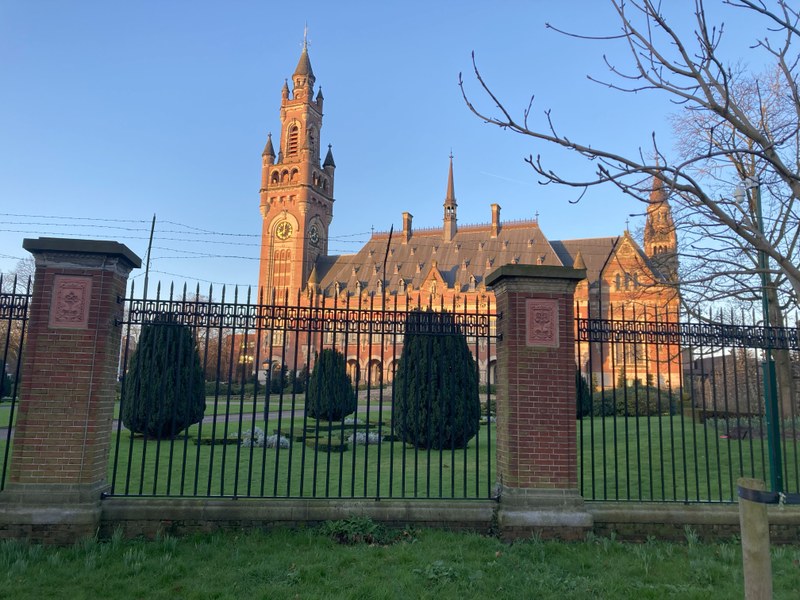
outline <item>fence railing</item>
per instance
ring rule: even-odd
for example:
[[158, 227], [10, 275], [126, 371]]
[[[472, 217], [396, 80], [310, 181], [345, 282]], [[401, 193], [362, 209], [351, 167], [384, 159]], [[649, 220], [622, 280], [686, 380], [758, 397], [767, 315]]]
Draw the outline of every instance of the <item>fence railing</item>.
[[5, 279], [0, 272], [0, 462], [0, 491], [5, 488], [13, 442], [13, 428], [16, 418], [17, 400], [19, 396], [19, 385], [21, 373], [21, 360], [29, 314], [29, 306], [31, 294], [31, 281], [21, 282], [15, 277]]
[[[495, 342], [493, 305], [445, 303], [439, 298], [425, 304], [406, 305], [401, 297], [354, 296], [331, 298], [307, 295], [265, 303], [222, 290], [219, 300], [211, 300], [210, 294], [160, 293], [153, 299], [128, 299], [124, 322], [119, 409], [112, 437], [111, 495], [321, 498], [432, 498], [478, 499], [492, 496], [494, 459], [493, 394]], [[458, 335], [471, 351], [475, 397], [480, 399], [482, 424], [467, 444], [409, 443], [400, 436], [396, 380], [407, 333], [427, 336]], [[307, 408], [309, 384], [319, 353], [330, 348], [341, 354], [357, 397], [354, 413], [329, 420], [313, 418]], [[168, 353], [148, 358], [160, 373], [154, 394], [163, 400], [176, 390], [177, 404], [165, 415], [140, 400], [148, 393], [134, 375], [152, 342], [144, 338], [158, 328], [187, 329], [191, 342], [174, 341]], [[196, 349], [200, 380], [187, 379], [170, 365], [192, 362], [185, 357]], [[202, 418], [185, 428], [181, 427], [190, 399], [202, 397]], [[160, 419], [169, 425], [159, 433], [133, 423]], [[451, 356], [432, 357], [442, 371], [451, 368]], [[447, 318], [426, 317], [428, 309]], [[446, 435], [447, 423], [432, 435]], [[436, 410], [429, 410], [424, 418], [434, 419]], [[139, 415], [130, 415], [135, 402]]]
[[764, 348], [771, 348], [778, 364], [779, 410], [785, 491], [800, 491], [800, 463], [798, 459], [800, 366], [798, 328], [760, 328], [749, 315], [715, 316], [707, 321], [693, 321], [679, 314], [637, 315], [635, 310], [608, 310], [602, 319], [592, 317], [584, 304], [577, 311], [588, 318], [578, 318], [576, 350], [581, 377], [578, 381], [578, 448], [580, 489], [585, 499], [694, 502], [735, 502], [738, 477], [770, 478], [761, 363]]

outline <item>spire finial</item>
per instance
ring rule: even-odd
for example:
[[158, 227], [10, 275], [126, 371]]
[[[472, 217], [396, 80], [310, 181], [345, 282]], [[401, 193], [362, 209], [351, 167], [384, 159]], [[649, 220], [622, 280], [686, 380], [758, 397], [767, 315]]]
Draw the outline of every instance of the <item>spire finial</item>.
[[308, 45], [308, 28], [307, 21], [304, 25], [304, 30], [303, 49], [307, 51]]
[[455, 204], [454, 186], [453, 175], [453, 155], [451, 150], [449, 157], [449, 161], [448, 178], [446, 195], [445, 202], [446, 206], [449, 203]]

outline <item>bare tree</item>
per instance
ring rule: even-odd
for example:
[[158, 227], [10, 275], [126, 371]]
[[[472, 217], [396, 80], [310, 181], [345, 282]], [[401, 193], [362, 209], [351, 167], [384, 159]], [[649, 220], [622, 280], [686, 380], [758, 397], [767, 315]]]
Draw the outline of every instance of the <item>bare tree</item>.
[[[608, 0], [620, 24], [620, 33], [608, 36], [583, 36], [562, 31], [566, 35], [607, 44], [623, 43], [629, 59], [627, 70], [606, 61], [611, 79], [589, 78], [622, 93], [656, 92], [665, 94], [681, 106], [686, 129], [694, 136], [673, 159], [660, 148], [654, 134], [648, 142], [653, 148], [626, 155], [611, 151], [596, 140], [578, 140], [562, 135], [556, 127], [553, 114], [546, 109], [540, 122], [533, 119], [533, 98], [517, 119], [487, 84], [473, 59], [474, 77], [493, 108], [481, 109], [472, 102], [460, 77], [461, 92], [470, 110], [486, 122], [579, 153], [597, 169], [583, 180], [572, 179], [545, 165], [540, 154], [525, 159], [544, 181], [578, 188], [582, 194], [592, 186], [611, 183], [639, 201], [648, 202], [652, 178], [660, 179], [668, 187], [679, 214], [678, 225], [697, 234], [681, 238], [681, 249], [717, 263], [714, 272], [692, 271], [696, 283], [710, 282], [721, 274], [727, 276], [727, 289], [758, 289], [753, 277], [765, 271], [755, 260], [760, 251], [772, 260], [767, 270], [774, 289], [784, 290], [783, 304], [797, 305], [800, 294], [800, 262], [797, 255], [799, 231], [797, 201], [800, 196], [800, 167], [799, 156], [800, 102], [798, 75], [800, 56], [795, 46], [799, 33], [800, 12], [785, 0], [722, 0], [721, 5], [728, 10], [747, 11], [755, 28], [759, 22], [762, 37], [755, 39], [753, 50], [766, 53], [774, 65], [767, 75], [749, 74], [723, 55], [720, 46], [725, 27], [709, 23], [703, 0], [694, 0], [694, 35], [684, 37], [672, 25], [673, 19], [666, 16], [661, 3], [650, 0]], [[764, 202], [761, 224], [756, 216], [755, 187], [749, 188], [750, 202], [737, 200], [733, 190], [747, 179], [758, 179]]]

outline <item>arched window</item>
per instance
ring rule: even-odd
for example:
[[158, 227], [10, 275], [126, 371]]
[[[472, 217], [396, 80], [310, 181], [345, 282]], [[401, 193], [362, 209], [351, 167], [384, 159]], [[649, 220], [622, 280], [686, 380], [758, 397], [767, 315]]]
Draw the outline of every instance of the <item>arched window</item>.
[[294, 124], [289, 127], [287, 135], [287, 156], [293, 156], [297, 154], [299, 145], [299, 127]]
[[277, 170], [276, 170], [272, 172], [271, 177], [271, 183], [276, 184], [279, 182], [279, 174]]
[[298, 173], [299, 173], [298, 169], [294, 169], [291, 171], [290, 180], [293, 183], [297, 181]]
[[357, 362], [354, 358], [347, 361], [347, 372], [351, 379], [351, 381], [355, 386], [358, 379], [359, 373], [359, 367]]
[[368, 375], [370, 385], [380, 385], [382, 382], [382, 364], [378, 359], [374, 359], [369, 362]]

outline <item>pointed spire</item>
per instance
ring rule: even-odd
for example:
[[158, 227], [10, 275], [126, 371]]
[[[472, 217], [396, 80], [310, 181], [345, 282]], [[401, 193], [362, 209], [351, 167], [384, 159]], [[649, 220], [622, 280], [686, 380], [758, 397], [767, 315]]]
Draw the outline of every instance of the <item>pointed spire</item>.
[[657, 177], [654, 177], [653, 180], [651, 192], [649, 198], [650, 202], [650, 206], [665, 201], [667, 197], [667, 195], [663, 181]]
[[573, 264], [573, 268], [578, 269], [587, 269], [586, 264], [581, 251], [578, 251]]
[[268, 139], [265, 146], [262, 156], [273, 157], [273, 159], [276, 155], [273, 146], [271, 137], [271, 133], [268, 134]]
[[311, 65], [308, 53], [307, 25], [304, 30], [304, 39], [302, 52], [293, 76], [295, 83], [295, 87], [304, 84], [307, 79], [309, 87], [313, 87], [315, 81], [315, 77]]
[[449, 167], [447, 187], [445, 202], [445, 207], [449, 204], [453, 205], [453, 206], [457, 205], [455, 196], [454, 191], [453, 168], [453, 156], [451, 151], [449, 158]]
[[332, 151], [332, 147], [329, 143], [328, 147], [328, 151], [326, 155], [325, 159], [323, 163], [323, 167], [331, 167], [335, 168], [336, 166], [333, 157]]
[[457, 204], [454, 192], [453, 163], [453, 156], [451, 151], [450, 156], [446, 197], [444, 201], [443, 238], [445, 242], [449, 242], [453, 240], [457, 232]]
[[319, 278], [318, 273], [316, 267], [316, 260], [308, 277], [307, 285], [308, 289], [318, 293], [319, 283]]

